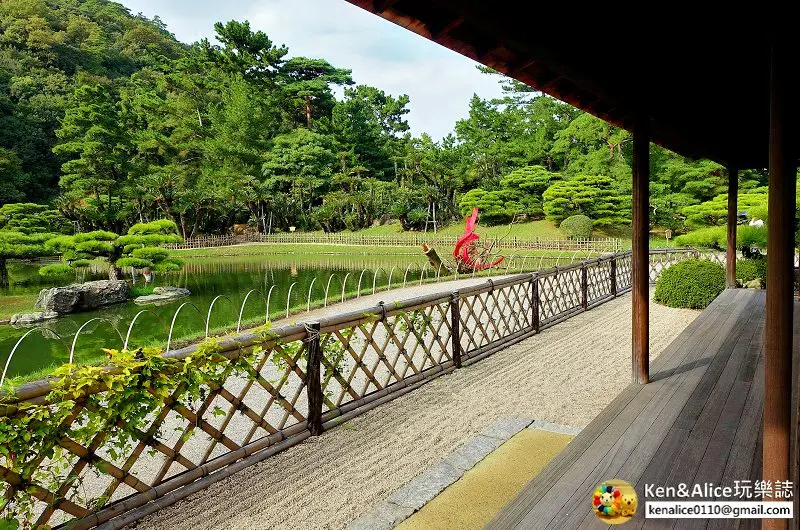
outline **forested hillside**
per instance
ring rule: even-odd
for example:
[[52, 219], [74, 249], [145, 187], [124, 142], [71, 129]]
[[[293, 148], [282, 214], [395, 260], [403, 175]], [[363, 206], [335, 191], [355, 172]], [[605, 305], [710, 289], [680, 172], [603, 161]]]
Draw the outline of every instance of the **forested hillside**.
[[[0, 204], [25, 201], [49, 203], [84, 230], [103, 229], [122, 234], [134, 223], [166, 218], [175, 221], [184, 237], [227, 232], [234, 223], [248, 223], [259, 230], [320, 229], [331, 231], [369, 227], [378, 220], [398, 219], [406, 229], [421, 229], [434, 205], [440, 222], [453, 221], [477, 205], [488, 223], [547, 218], [557, 222], [573, 214], [586, 214], [599, 226], [625, 224], [630, 220], [630, 134], [518, 83], [498, 76], [507, 96], [500, 100], [471, 99], [467, 117], [454, 125], [453, 133], [438, 142], [426, 135], [412, 137], [405, 117], [413, 104], [406, 95], [388, 95], [378, 87], [354, 85], [348, 65], [332, 65], [322, 58], [297, 57], [246, 22], [217, 23], [215, 40], [179, 44], [160, 20], [134, 15], [119, 4], [103, 0], [1, 0], [0, 17]], [[707, 161], [692, 162], [653, 146], [651, 218], [654, 224], [672, 228], [718, 223], [714, 198], [725, 190], [727, 177], [722, 167]], [[743, 174], [742, 190], [763, 198], [764, 173], [750, 172]]]

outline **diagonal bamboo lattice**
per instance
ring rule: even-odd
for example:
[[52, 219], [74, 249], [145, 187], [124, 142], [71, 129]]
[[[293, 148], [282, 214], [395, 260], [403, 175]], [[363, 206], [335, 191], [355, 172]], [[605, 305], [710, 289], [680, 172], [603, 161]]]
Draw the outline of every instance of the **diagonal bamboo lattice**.
[[[438, 293], [323, 319], [314, 323], [290, 325], [273, 330], [268, 337], [246, 332], [218, 342], [223, 359], [213, 380], [204, 384], [197, 400], [180, 399], [182, 388], [174, 388], [150, 410], [145, 421], [131, 429], [135, 440], [122, 449], [104, 444], [114, 430], [126, 427], [120, 418], [113, 425], [95, 425], [87, 438], [89, 406], [86, 400], [76, 399], [64, 422], [64, 435], [35, 457], [38, 471], [25, 478], [6, 465], [0, 466], [0, 482], [7, 507], [27, 496], [34, 502], [35, 525], [118, 528], [189, 494], [415, 388], [433, 378], [480, 359], [581, 312], [619, 296], [630, 289], [631, 260], [629, 251], [605, 256], [570, 265], [496, 279], [455, 292]], [[48, 402], [53, 381], [41, 381], [18, 388], [14, 396], [0, 396], [0, 419], [22, 413], [18, 407], [25, 403], [61, 404]], [[651, 261], [651, 279], [655, 279], [668, 264], [695, 255], [690, 251], [659, 251]], [[183, 359], [192, 355], [197, 345], [166, 353], [167, 358]], [[54, 447], [63, 457], [57, 469], [52, 467]], [[78, 431], [88, 443], [76, 442]]]

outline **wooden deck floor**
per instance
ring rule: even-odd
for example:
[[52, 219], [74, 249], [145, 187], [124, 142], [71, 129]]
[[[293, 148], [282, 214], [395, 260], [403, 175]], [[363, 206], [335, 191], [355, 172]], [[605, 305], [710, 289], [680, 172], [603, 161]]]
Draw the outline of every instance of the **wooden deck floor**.
[[757, 520], [672, 520], [644, 519], [643, 484], [672, 485], [710, 482], [733, 486], [734, 480], [760, 479], [761, 453], [760, 441], [763, 403], [763, 324], [765, 295], [763, 291], [737, 289], [725, 291], [651, 364], [651, 384], [629, 386], [544, 470], [488, 525], [487, 529], [583, 529], [608, 527], [591, 512], [591, 493], [602, 481], [615, 478], [626, 480], [636, 487], [641, 502], [637, 514], [624, 528], [746, 528], [761, 527]]

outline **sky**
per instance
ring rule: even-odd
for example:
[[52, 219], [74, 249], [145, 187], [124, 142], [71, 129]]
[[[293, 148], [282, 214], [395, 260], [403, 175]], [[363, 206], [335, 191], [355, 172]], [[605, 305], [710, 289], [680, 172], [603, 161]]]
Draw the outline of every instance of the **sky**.
[[218, 21], [249, 20], [252, 28], [266, 32], [276, 45], [285, 44], [291, 56], [322, 57], [337, 67], [352, 69], [354, 82], [375, 86], [392, 95], [408, 94], [410, 98], [408, 121], [415, 136], [426, 132], [438, 140], [453, 130], [456, 120], [468, 116], [468, 103], [474, 93], [484, 98], [500, 97], [501, 91], [497, 79], [479, 72], [471, 60], [342, 0], [119, 0], [134, 13], [141, 13], [151, 18], [157, 14], [179, 40], [190, 43], [205, 37], [214, 40], [213, 24]]

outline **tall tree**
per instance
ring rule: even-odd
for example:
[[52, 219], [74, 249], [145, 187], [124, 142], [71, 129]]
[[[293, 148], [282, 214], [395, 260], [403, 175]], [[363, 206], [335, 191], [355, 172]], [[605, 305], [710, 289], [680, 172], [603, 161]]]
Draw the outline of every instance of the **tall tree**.
[[303, 123], [311, 130], [312, 116], [330, 116], [335, 103], [331, 85], [341, 86], [354, 84], [349, 70], [335, 68], [323, 59], [313, 59], [302, 57], [295, 57], [287, 61], [280, 69], [280, 75], [286, 99], [290, 106], [288, 110], [291, 115], [296, 115], [299, 110], [304, 119]]
[[62, 166], [61, 186], [67, 195], [85, 200], [90, 206], [70, 213], [76, 214], [92, 225], [108, 229], [116, 229], [122, 224], [121, 211], [122, 187], [126, 178], [130, 151], [129, 137], [115, 97], [110, 88], [103, 85], [84, 85], [76, 89], [74, 96], [75, 105], [67, 110], [57, 135], [61, 142], [53, 148], [54, 152], [70, 158]]

